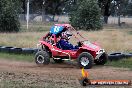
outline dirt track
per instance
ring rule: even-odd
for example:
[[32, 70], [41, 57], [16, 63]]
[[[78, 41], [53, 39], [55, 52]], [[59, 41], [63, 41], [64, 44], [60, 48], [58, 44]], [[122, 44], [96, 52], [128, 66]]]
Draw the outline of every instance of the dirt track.
[[[0, 88], [4, 88], [2, 87], [8, 88], [12, 88], [10, 87], [17, 88], [22, 88], [20, 87], [27, 88], [46, 88], [79, 88], [83, 87], [79, 84], [78, 79], [79, 78], [81, 77], [81, 70], [74, 64], [65, 63], [61, 64], [56, 64], [52, 63], [46, 66], [42, 67], [38, 67], [35, 63], [21, 62], [16, 61], [2, 60], [0, 58]], [[117, 68], [106, 66], [94, 66], [92, 69], [88, 70], [90, 75], [90, 79], [128, 79], [132, 80], [132, 71], [129, 71], [129, 69]], [[119, 86], [113, 87], [115, 86], [103, 86], [104, 88], [108, 88], [112, 87], [117, 88], [132, 88], [132, 86], [127, 86], [123, 87]], [[101, 88], [103, 87], [101, 86], [95, 86]], [[94, 87], [89, 87], [92, 88], [96, 88]]]

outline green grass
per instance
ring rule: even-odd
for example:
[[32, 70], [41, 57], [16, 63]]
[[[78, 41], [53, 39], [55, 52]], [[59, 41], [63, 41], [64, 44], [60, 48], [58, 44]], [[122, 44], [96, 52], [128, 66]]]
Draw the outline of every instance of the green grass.
[[22, 26], [20, 32], [42, 32], [49, 31], [50, 27], [51, 26], [31, 26], [30, 28], [30, 25], [28, 31], [26, 26]]
[[[33, 62], [34, 60], [34, 55], [30, 55], [16, 54], [10, 54], [4, 53], [0, 53], [0, 59], [6, 59], [11, 60], [22, 61]], [[111, 61], [113, 62], [108, 61], [106, 64], [106, 65], [111, 66], [125, 68], [130, 68], [132, 71], [132, 58], [128, 58], [130, 59], [124, 59], [117, 61]]]
[[[0, 53], [0, 59], [6, 59], [11, 60], [22, 61], [33, 62], [34, 60], [34, 55], [30, 55], [16, 54], [10, 54], [4, 53]], [[117, 61], [113, 61], [111, 62], [109, 61], [105, 64], [108, 66], [118, 67], [125, 68], [130, 68], [132, 71], [132, 58], [128, 58], [130, 59], [124, 59]]]
[[57, 22], [31, 22], [29, 23], [29, 27], [27, 31], [27, 26], [26, 22], [21, 22], [21, 28], [20, 32], [42, 32], [49, 31], [52, 25], [53, 25]]
[[132, 71], [132, 58], [128, 58], [130, 59], [123, 59], [118, 61], [114, 61], [106, 63], [106, 65], [117, 67], [128, 68], [130, 68]]
[[132, 35], [132, 31], [129, 31], [128, 34]]
[[6, 59], [11, 60], [24, 61], [33, 62], [34, 60], [34, 55], [30, 55], [16, 54], [10, 54], [4, 53], [0, 53], [0, 59]]

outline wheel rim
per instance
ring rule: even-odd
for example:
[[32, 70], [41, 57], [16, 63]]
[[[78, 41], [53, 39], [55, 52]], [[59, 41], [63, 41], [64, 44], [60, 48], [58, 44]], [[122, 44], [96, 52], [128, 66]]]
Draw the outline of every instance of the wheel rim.
[[86, 57], [82, 57], [81, 60], [81, 65], [85, 66], [89, 64], [89, 59]]
[[37, 62], [41, 64], [44, 63], [44, 57], [41, 55], [40, 54], [37, 58]]

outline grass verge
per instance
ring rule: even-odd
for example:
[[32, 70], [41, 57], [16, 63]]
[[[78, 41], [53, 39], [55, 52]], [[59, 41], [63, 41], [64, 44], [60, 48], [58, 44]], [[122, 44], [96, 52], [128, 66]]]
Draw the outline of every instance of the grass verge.
[[[16, 54], [10, 54], [4, 53], [0, 53], [0, 59], [6, 59], [11, 60], [22, 61], [33, 62], [34, 60], [34, 55], [29, 54], [31, 55]], [[130, 68], [132, 71], [132, 58], [128, 58], [130, 59], [124, 59], [117, 61], [113, 61], [111, 62], [109, 61], [105, 64], [108, 66], [118, 67], [125, 68]]]
[[132, 58], [128, 58], [130, 59], [123, 59], [118, 61], [114, 61], [110, 62], [110, 61], [105, 64], [107, 65], [116, 67], [129, 68], [132, 70]]
[[[79, 31], [81, 35], [82, 33], [84, 37], [91, 42], [97, 42], [101, 47], [105, 49], [105, 51], [114, 52], [120, 52], [125, 51], [123, 52], [128, 52], [132, 51], [132, 35], [127, 33], [130, 33], [131, 30], [127, 29], [103, 29], [105, 30], [95, 31]], [[28, 31], [26, 32], [10, 33], [0, 33], [0, 46], [11, 46], [25, 48], [36, 48], [36, 44], [39, 43], [39, 39], [43, 37], [41, 36], [44, 36], [49, 32], [50, 28], [47, 28], [47, 29], [43, 27], [44, 28], [36, 29], [32, 29], [32, 28], [28, 30], [26, 29], [22, 31]], [[71, 43], [76, 45], [78, 41], [77, 42], [73, 35], [70, 40]], [[32, 30], [34, 31], [31, 31]], [[81, 38], [80, 39], [81, 41]]]
[[10, 54], [4, 53], [0, 53], [0, 59], [6, 59], [11, 60], [24, 61], [33, 62], [34, 61], [33, 56], [34, 58], [34, 55], [30, 55], [16, 54]]
[[128, 34], [132, 35], [132, 31], [129, 31]]

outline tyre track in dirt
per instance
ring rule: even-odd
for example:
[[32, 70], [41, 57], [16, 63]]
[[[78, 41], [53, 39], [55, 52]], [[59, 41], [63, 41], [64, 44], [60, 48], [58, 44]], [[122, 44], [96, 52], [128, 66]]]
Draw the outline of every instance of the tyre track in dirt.
[[[34, 63], [25, 62], [17, 61], [13, 61], [0, 59], [0, 78], [1, 82], [6, 81], [11, 81], [11, 86], [13, 86], [17, 87], [18, 84], [20, 88], [21, 87], [30, 88], [35, 87], [40, 88], [44, 87], [59, 88], [79, 88], [81, 87], [77, 79], [81, 77], [81, 70], [74, 64], [65, 63], [61, 64], [56, 64], [52, 63], [46, 66], [40, 67], [39, 67]], [[90, 76], [89, 78], [92, 79], [127, 79], [132, 80], [132, 71], [131, 71], [128, 69], [121, 68], [117, 68], [106, 66], [95, 66], [91, 69], [87, 70], [88, 71]], [[124, 88], [129, 88], [129, 86], [128, 86]], [[0, 82], [0, 86], [0, 87], [2, 86]]]

